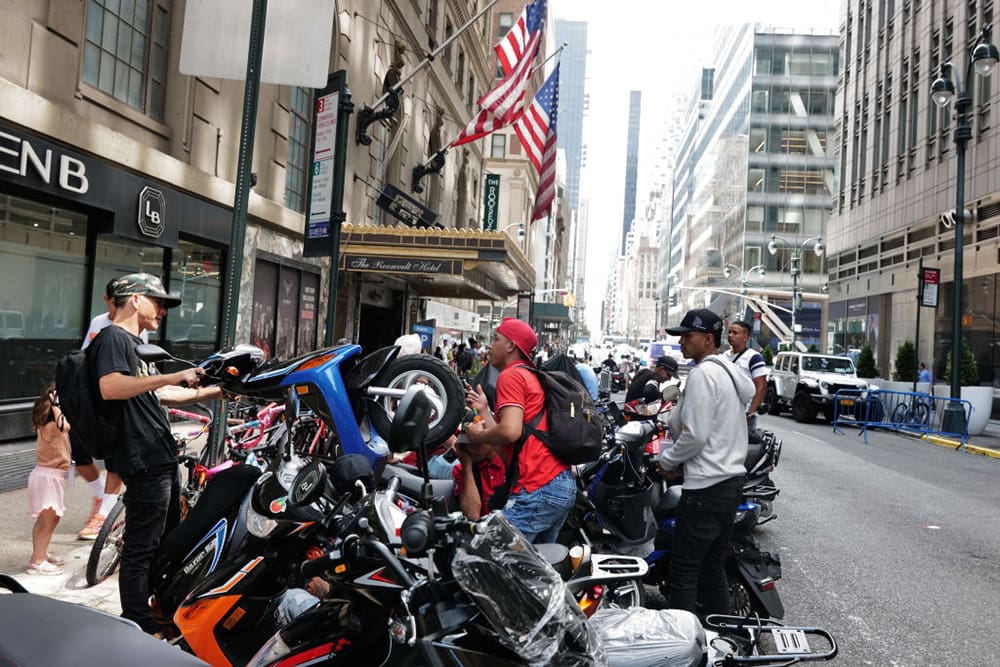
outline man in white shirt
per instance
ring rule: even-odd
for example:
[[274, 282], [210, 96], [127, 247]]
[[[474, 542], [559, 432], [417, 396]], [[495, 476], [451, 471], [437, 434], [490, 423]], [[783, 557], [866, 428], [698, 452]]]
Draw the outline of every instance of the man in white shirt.
[[766, 389], [766, 378], [768, 374], [768, 368], [762, 356], [757, 352], [749, 348], [749, 343], [751, 332], [751, 325], [744, 321], [735, 321], [729, 326], [728, 333], [729, 350], [724, 353], [724, 357], [733, 363], [753, 382], [755, 389], [754, 395], [747, 406], [748, 427], [752, 429], [756, 427], [757, 410], [763, 400]]

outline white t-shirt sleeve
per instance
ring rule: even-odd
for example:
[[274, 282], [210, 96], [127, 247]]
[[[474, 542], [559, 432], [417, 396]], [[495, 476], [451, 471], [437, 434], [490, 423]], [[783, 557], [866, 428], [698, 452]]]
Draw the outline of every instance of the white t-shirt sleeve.
[[96, 316], [92, 319], [80, 349], [86, 349], [101, 330], [111, 324], [110, 319], [107, 313], [103, 313], [103, 314]]

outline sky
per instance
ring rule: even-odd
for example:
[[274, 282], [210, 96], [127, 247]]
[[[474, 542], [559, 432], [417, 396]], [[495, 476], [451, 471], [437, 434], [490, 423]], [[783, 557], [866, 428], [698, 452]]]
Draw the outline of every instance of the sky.
[[657, 102], [665, 99], [670, 91], [696, 89], [702, 67], [719, 65], [710, 58], [717, 26], [751, 22], [780, 27], [837, 30], [841, 0], [631, 0], [549, 0], [554, 17], [588, 22], [587, 91], [590, 103], [584, 122], [583, 141], [587, 148], [587, 161], [581, 175], [580, 199], [589, 199], [586, 300], [588, 325], [592, 332], [600, 329], [600, 310], [614, 258], [612, 252], [620, 244], [624, 199], [625, 151], [629, 90], [642, 90], [642, 114], [640, 131], [639, 184], [652, 180], [652, 174], [643, 171], [643, 138], [661, 119], [657, 117]]

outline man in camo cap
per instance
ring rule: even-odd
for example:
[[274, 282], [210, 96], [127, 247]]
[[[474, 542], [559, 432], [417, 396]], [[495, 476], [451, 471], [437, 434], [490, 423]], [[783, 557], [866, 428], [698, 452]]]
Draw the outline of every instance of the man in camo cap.
[[100, 390], [99, 408], [116, 428], [114, 452], [105, 462], [108, 470], [118, 473], [125, 483], [126, 524], [119, 581], [122, 615], [138, 624], [145, 632], [156, 633], [160, 628], [149, 612], [149, 568], [162, 535], [178, 523], [180, 517], [178, 469], [175, 444], [163, 405], [179, 405], [220, 397], [219, 387], [196, 388], [204, 370], [191, 368], [168, 374], [156, 374], [135, 352], [141, 331], [156, 331], [168, 309], [180, 305], [181, 299], [168, 293], [158, 277], [144, 273], [133, 273], [117, 279], [111, 287], [111, 296], [116, 310], [112, 324], [101, 331], [91, 344], [88, 357]]

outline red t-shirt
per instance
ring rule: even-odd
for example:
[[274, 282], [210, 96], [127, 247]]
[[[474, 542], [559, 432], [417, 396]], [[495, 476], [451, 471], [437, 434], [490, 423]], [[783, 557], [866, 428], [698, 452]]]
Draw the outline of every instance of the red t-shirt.
[[[523, 411], [525, 424], [531, 422], [544, 408], [544, 396], [537, 376], [525, 367], [524, 362], [504, 369], [500, 374], [496, 384], [496, 406], [495, 411], [498, 416], [505, 406], [519, 406]], [[533, 435], [529, 435], [522, 448], [519, 457], [519, 472], [517, 484], [509, 492], [514, 493], [524, 489], [530, 493], [547, 484], [559, 474], [570, 467], [557, 459], [544, 444]], [[509, 464], [515, 445], [504, 446], [503, 455], [505, 463]], [[540, 431], [547, 431], [547, 417], [543, 415], [536, 429]]]
[[[505, 481], [506, 467], [499, 456], [494, 456], [493, 458], [480, 462], [478, 471], [482, 488], [481, 493], [481, 504], [480, 516], [484, 516], [490, 512], [488, 502], [497, 487], [501, 486]], [[455, 484], [454, 491], [455, 497], [461, 496], [464, 486], [463, 467], [461, 463], [457, 463], [452, 469], [452, 476]]]

